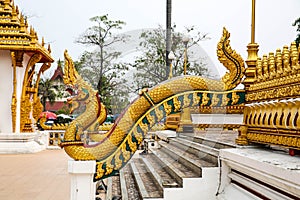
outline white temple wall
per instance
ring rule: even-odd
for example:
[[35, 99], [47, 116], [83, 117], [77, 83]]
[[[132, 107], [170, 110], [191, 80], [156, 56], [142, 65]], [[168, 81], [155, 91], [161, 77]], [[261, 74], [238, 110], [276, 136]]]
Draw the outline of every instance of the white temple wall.
[[[0, 50], [0, 64], [1, 68], [0, 79], [0, 107], [1, 105], [0, 112], [0, 133], [12, 133], [12, 121], [11, 104], [13, 92], [13, 70], [11, 56], [9, 50]], [[20, 131], [20, 110], [23, 81], [24, 75], [28, 61], [30, 59], [28, 55], [24, 55], [23, 67], [16, 67], [17, 91], [17, 106], [16, 113], [17, 111], [16, 120], [16, 132], [19, 133]]]
[[12, 122], [11, 107], [11, 103], [13, 88], [13, 71], [11, 58], [9, 50], [0, 50], [0, 64], [1, 68], [0, 79], [0, 104], [1, 108], [0, 109], [0, 133], [8, 133], [12, 132]]

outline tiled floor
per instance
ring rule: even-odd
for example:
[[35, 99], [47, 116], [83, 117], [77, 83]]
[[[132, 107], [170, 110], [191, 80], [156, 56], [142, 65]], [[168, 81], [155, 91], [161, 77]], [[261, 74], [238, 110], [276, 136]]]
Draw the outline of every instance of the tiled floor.
[[5, 155], [0, 155], [0, 200], [66, 200], [70, 199], [70, 177], [67, 170], [69, 157], [63, 150], [46, 150], [41, 152], [33, 154]]

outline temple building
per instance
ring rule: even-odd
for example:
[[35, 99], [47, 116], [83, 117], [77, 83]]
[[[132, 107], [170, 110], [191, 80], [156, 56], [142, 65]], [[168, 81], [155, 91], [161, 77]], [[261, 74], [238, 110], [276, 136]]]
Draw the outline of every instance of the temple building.
[[56, 94], [60, 93], [61, 94], [56, 96], [55, 102], [51, 103], [48, 101], [46, 101], [45, 110], [50, 111], [56, 111], [63, 110], [67, 110], [69, 106], [67, 102], [67, 99], [69, 95], [70, 97], [70, 93], [66, 91], [64, 82], [63, 81], [63, 73], [62, 62], [60, 61], [58, 61], [56, 70], [54, 72], [51, 78], [50, 79], [53, 90]]
[[[20, 136], [20, 133], [35, 133], [33, 123], [38, 117], [43, 108], [38, 97], [38, 84], [42, 73], [49, 69], [53, 60], [51, 53], [50, 45], [45, 47], [44, 37], [40, 42], [36, 31], [29, 25], [25, 15], [19, 12], [18, 7], [14, 5], [13, 0], [0, 0], [0, 64], [1, 68], [0, 81], [0, 88], [1, 94], [0, 99], [1, 107], [0, 134], [5, 138], [14, 135], [13, 137]], [[1, 145], [5, 139], [1, 140]], [[4, 136], [4, 134], [8, 135], [10, 136]]]

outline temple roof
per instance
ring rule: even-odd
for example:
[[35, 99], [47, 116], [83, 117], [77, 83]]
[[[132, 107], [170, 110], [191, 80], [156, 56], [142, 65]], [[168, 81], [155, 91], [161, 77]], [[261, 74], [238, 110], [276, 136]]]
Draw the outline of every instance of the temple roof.
[[57, 67], [52, 77], [51, 76], [51, 80], [55, 80], [59, 79], [63, 80], [63, 70], [61, 66], [61, 62], [59, 59]]
[[21, 50], [28, 54], [38, 53], [42, 54], [42, 58], [39, 62], [53, 62], [53, 59], [50, 54], [51, 53], [50, 44], [47, 49], [44, 46], [44, 39], [39, 43], [37, 34], [33, 27], [28, 28], [28, 24], [27, 20], [19, 11], [18, 7], [14, 5], [13, 0], [0, 0], [0, 50]]

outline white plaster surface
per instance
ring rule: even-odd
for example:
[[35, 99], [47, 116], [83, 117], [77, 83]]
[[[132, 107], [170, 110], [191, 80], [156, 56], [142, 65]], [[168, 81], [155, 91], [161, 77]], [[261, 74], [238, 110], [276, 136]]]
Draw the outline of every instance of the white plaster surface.
[[0, 154], [14, 154], [31, 153], [35, 153], [44, 150], [46, 147], [46, 145], [43, 145], [41, 141], [39, 140], [41, 136], [39, 133], [0, 133]]
[[[0, 103], [1, 107], [0, 118], [0, 133], [7, 133], [12, 132], [12, 121], [11, 106], [13, 91], [13, 70], [11, 56], [9, 50], [0, 50], [0, 64], [1, 68], [0, 79]], [[16, 67], [16, 82], [17, 80], [16, 88], [17, 97], [16, 120], [16, 132], [20, 134], [20, 106], [22, 90], [24, 76], [27, 64], [30, 58], [28, 55], [24, 54], [23, 67]]]
[[217, 200], [261, 200], [261, 198], [256, 197], [256, 196], [249, 193], [244, 190], [242, 190], [237, 186], [233, 184], [231, 184], [226, 188], [226, 192], [221, 193], [221, 194], [216, 197]]
[[172, 138], [176, 137], [177, 136], [176, 131], [170, 130], [160, 130], [162, 131], [157, 131], [155, 132], [157, 136], [158, 136], [163, 139]]
[[70, 188], [71, 196], [71, 200], [95, 200], [95, 196], [96, 186], [94, 182], [93, 181], [93, 177], [95, 172], [96, 166], [96, 162], [94, 161], [79, 161], [69, 160], [68, 163], [68, 171], [71, 176], [71, 190]]
[[[288, 193], [296, 196], [300, 197], [300, 157], [298, 156], [293, 157], [289, 155], [285, 152], [280, 151], [276, 151], [268, 149], [262, 149], [254, 147], [249, 148], [223, 149], [220, 152], [220, 156], [224, 167], [224, 165], [229, 168], [234, 169], [247, 175]], [[230, 185], [222, 184], [225, 188]]]
[[216, 199], [216, 194], [218, 185], [219, 169], [217, 168], [203, 168], [202, 171], [202, 178], [184, 178], [183, 181], [183, 188], [165, 188], [164, 191], [164, 200], [180, 200], [195, 199], [212, 200]]
[[13, 91], [13, 73], [12, 75], [13, 70], [11, 61], [10, 52], [11, 51], [5, 50], [0, 50], [0, 64], [1, 68], [0, 79], [0, 103], [1, 107], [0, 118], [0, 133], [2, 132], [3, 133], [12, 132], [12, 125], [11, 106], [11, 102]]
[[242, 124], [243, 120], [243, 115], [239, 114], [191, 114], [192, 118], [193, 124]]

